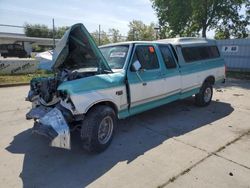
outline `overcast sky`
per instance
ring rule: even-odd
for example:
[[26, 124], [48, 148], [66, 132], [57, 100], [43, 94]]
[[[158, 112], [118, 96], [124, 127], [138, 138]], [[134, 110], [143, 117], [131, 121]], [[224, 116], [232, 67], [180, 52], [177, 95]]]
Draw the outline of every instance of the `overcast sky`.
[[[24, 25], [25, 22], [35, 24], [45, 24], [52, 28], [52, 18], [54, 18], [56, 26], [68, 26], [77, 23], [83, 23], [90, 32], [97, 30], [100, 23], [102, 28], [102, 29], [106, 31], [110, 28], [115, 28], [120, 30], [123, 35], [127, 35], [129, 21], [130, 23], [133, 19], [140, 20], [147, 24], [151, 22], [157, 23], [157, 18], [152, 7], [150, 0], [41, 0], [37, 1], [31, 0], [0, 0], [0, 24]], [[22, 29], [12, 28], [0, 27], [0, 32], [22, 32]]]

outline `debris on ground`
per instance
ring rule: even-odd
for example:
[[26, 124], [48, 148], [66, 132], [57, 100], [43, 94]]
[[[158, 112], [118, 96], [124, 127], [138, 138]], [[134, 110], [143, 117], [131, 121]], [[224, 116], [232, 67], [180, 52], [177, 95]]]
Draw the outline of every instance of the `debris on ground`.
[[223, 90], [221, 89], [217, 89], [216, 92], [223, 92]]
[[233, 96], [244, 96], [244, 94], [233, 94]]

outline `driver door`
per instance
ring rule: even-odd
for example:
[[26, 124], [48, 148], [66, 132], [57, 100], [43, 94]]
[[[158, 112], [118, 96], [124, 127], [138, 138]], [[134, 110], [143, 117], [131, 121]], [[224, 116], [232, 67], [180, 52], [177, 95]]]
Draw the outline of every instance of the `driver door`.
[[[132, 114], [140, 112], [149, 109], [152, 104], [155, 100], [160, 99], [163, 94], [164, 96], [164, 82], [162, 76], [161, 64], [160, 64], [155, 50], [155, 46], [151, 44], [147, 45], [148, 44], [139, 44], [135, 46], [132, 58], [128, 72], [128, 80], [130, 95], [130, 113]], [[132, 65], [135, 61], [139, 61], [141, 65], [141, 69], [137, 72], [132, 69]]]

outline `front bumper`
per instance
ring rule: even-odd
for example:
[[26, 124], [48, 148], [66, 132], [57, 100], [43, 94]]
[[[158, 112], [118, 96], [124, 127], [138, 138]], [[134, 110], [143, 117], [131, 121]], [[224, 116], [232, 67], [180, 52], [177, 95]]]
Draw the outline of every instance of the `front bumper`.
[[51, 139], [51, 146], [56, 147], [67, 149], [71, 149], [70, 138], [70, 132], [69, 127], [63, 115], [59, 109], [55, 107], [56, 108], [48, 108], [41, 106], [39, 106], [39, 107], [31, 109], [31, 111], [26, 114], [26, 118], [29, 119], [34, 119], [35, 121], [33, 129], [33, 133], [34, 132], [38, 134], [46, 136], [50, 139]]

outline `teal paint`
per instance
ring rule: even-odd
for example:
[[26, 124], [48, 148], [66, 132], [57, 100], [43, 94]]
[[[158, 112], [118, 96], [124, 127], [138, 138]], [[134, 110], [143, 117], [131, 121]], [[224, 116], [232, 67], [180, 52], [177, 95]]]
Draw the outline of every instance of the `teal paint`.
[[180, 99], [184, 99], [188, 97], [190, 97], [195, 94], [199, 93], [200, 89], [200, 87], [193, 89], [189, 91], [185, 92], [180, 95]]
[[70, 94], [73, 94], [86, 92], [103, 89], [109, 89], [113, 87], [123, 86], [124, 84], [124, 75], [123, 71], [118, 73], [103, 74], [87, 77], [75, 80], [64, 82], [60, 85], [59, 84], [58, 90], [62, 90], [66, 91]]
[[120, 110], [118, 113], [118, 119], [124, 119], [130, 116], [128, 109], [122, 109], [124, 110]]
[[188, 63], [182, 64], [180, 69], [181, 73], [181, 75], [185, 75], [189, 74], [203, 71], [215, 68], [224, 67], [224, 63], [223, 59], [219, 58], [217, 59], [212, 59], [201, 61], [197, 61], [193, 63]]
[[132, 57], [130, 63], [129, 61], [129, 66], [127, 70], [127, 75], [129, 84], [140, 83], [141, 81], [136, 74], [136, 73], [131, 71], [130, 68], [133, 62], [132, 63], [133, 57], [134, 52], [135, 54], [136, 47], [141, 46], [153, 46], [155, 50], [159, 64], [159, 68], [151, 70], [143, 70], [139, 71], [139, 75], [141, 76], [142, 80], [146, 82], [151, 81], [152, 81], [163, 78], [161, 77], [163, 68], [161, 60], [159, 59], [159, 55], [157, 51], [158, 49], [156, 45], [154, 44], [146, 43], [142, 43], [144, 44], [135, 44], [134, 48], [132, 52], [131, 57]]
[[196, 88], [189, 91], [182, 93], [173, 94], [173, 95], [165, 97], [164, 98], [153, 101], [143, 104], [130, 108], [129, 111], [127, 109], [119, 111], [118, 113], [118, 117], [119, 119], [123, 119], [136, 114], [152, 109], [169, 103], [177, 100], [186, 98], [198, 93], [200, 89], [201, 88]]

